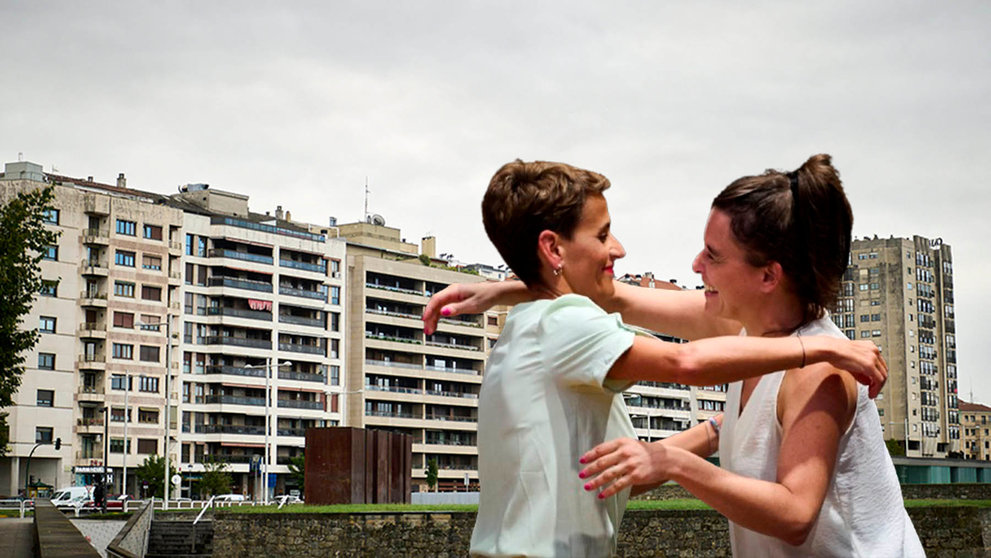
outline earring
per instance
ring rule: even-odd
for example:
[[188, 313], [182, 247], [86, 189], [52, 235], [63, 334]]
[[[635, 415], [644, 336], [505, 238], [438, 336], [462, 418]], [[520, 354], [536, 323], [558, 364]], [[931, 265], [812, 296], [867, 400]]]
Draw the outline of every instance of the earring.
[[553, 270], [553, 273], [556, 277], [560, 275], [562, 271], [564, 266], [563, 261], [558, 267]]

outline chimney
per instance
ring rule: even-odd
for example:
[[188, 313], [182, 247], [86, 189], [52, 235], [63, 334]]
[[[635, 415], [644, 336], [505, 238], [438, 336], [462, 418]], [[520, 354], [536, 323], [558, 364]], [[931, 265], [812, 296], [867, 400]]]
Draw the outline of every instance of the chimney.
[[126, 188], [126, 181], [125, 174], [120, 172], [117, 178], [117, 187], [122, 188]]
[[93, 182], [93, 176], [88, 176], [87, 179], [88, 182]]
[[287, 221], [291, 221], [291, 212], [287, 210], [285, 214], [285, 220]]
[[421, 246], [421, 254], [425, 255], [432, 259], [436, 257], [436, 238], [433, 236], [422, 237]]
[[281, 220], [283, 219], [284, 214], [283, 209], [281, 205], [278, 205], [276, 209], [275, 214], [276, 219]]

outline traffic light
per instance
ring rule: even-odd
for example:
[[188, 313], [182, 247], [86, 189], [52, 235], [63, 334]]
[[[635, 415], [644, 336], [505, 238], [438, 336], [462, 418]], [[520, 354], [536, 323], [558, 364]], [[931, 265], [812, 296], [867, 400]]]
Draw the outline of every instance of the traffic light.
[[55, 450], [60, 450], [61, 448], [61, 438], [56, 438], [54, 445]]

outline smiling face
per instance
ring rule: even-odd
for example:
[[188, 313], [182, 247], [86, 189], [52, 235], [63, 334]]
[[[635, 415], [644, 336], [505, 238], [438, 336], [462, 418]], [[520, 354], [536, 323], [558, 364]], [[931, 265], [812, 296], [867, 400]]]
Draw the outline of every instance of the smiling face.
[[626, 255], [624, 248], [610, 232], [611, 220], [605, 198], [600, 195], [590, 195], [586, 199], [580, 220], [569, 239], [561, 237], [560, 242], [563, 256], [561, 274], [570, 291], [587, 297], [599, 304], [613, 295], [614, 262]]
[[712, 209], [704, 233], [705, 248], [695, 257], [692, 270], [701, 275], [705, 288], [705, 311], [719, 317], [737, 320], [746, 324], [758, 291], [764, 271], [762, 267], [756, 267], [748, 263], [744, 249], [737, 241], [731, 229], [731, 220], [727, 214], [717, 209]]

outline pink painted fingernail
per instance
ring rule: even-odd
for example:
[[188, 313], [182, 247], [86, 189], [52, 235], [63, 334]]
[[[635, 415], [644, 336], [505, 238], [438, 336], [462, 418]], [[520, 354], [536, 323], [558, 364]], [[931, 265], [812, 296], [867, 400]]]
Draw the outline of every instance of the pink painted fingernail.
[[605, 495], [603, 493], [599, 493], [598, 495], [598, 499], [605, 499]]
[[593, 490], [592, 489], [591, 483], [587, 483], [584, 485], [584, 489], [587, 491]]
[[582, 479], [586, 478], [587, 475], [585, 471], [581, 471], [578, 476]]
[[579, 463], [581, 464], [585, 464], [586, 463], [586, 459], [587, 458], [583, 457], [579, 459]]
[[449, 308], [445, 307], [446, 308], [442, 308], [441, 313], [442, 316], [449, 316], [452, 312]]

